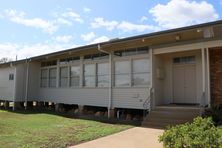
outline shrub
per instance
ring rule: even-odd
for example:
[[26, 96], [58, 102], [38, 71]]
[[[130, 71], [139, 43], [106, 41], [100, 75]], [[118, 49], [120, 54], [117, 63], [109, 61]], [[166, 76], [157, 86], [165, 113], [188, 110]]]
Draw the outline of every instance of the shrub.
[[211, 118], [206, 118], [196, 117], [198, 118], [194, 119], [193, 123], [187, 123], [175, 126], [168, 129], [159, 137], [159, 141], [163, 143], [164, 147], [169, 148], [217, 148], [221, 146], [222, 145], [221, 136], [219, 130], [214, 125]]
[[222, 125], [222, 106], [218, 104], [215, 104], [211, 106], [211, 108], [205, 110], [205, 112], [204, 116], [207, 117], [212, 117], [213, 121], [218, 125]]

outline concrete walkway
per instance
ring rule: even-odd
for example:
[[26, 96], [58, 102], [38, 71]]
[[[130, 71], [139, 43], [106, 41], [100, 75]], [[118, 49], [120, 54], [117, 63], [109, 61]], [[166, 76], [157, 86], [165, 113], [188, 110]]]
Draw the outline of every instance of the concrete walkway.
[[88, 142], [71, 147], [74, 148], [149, 148], [162, 148], [162, 144], [158, 142], [158, 136], [162, 134], [163, 132], [163, 130], [148, 128], [136, 127], [131, 129], [118, 133], [112, 135]]

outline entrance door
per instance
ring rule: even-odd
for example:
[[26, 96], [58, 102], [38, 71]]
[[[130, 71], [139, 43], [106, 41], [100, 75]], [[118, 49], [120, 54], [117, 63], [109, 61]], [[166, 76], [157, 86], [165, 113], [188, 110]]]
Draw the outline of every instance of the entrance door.
[[194, 64], [188, 64], [184, 63], [186, 64], [174, 64], [173, 69], [173, 103], [196, 104], [196, 65]]

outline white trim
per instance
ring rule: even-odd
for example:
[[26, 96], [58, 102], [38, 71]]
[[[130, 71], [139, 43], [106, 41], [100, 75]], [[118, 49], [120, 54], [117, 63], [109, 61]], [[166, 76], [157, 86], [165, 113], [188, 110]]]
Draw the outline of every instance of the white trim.
[[202, 92], [205, 93], [206, 89], [206, 77], [205, 70], [206, 72], [205, 67], [205, 48], [203, 48], [201, 49], [201, 53], [202, 57], [201, 55], [202, 59]]
[[207, 88], [208, 92], [207, 94], [208, 94], [207, 98], [208, 96], [208, 105], [210, 108], [211, 102], [211, 95], [210, 80], [210, 67], [209, 52], [209, 48], [206, 48], [206, 54], [207, 68], [207, 86], [208, 90]]

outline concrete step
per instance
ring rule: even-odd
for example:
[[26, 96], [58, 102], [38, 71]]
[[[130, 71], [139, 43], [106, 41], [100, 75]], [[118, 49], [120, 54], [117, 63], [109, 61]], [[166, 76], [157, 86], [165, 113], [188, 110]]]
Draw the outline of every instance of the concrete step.
[[144, 120], [142, 124], [143, 127], [155, 127], [164, 128], [170, 125], [175, 125], [182, 124], [187, 122], [191, 122], [195, 117], [199, 116], [200, 112], [200, 109], [196, 107], [179, 107], [159, 106], [152, 110], [147, 116]]

